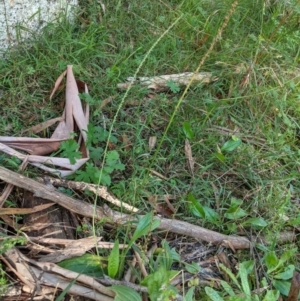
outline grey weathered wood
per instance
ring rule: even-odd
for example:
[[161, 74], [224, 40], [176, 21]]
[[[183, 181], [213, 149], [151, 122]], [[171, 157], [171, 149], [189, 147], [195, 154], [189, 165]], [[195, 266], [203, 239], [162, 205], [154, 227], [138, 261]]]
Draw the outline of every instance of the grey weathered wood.
[[77, 200], [66, 195], [53, 188], [47, 186], [22, 175], [19, 174], [2, 167], [0, 167], [0, 179], [6, 182], [22, 188], [29, 191], [33, 192], [34, 196], [49, 200], [60, 205], [61, 206], [75, 213], [89, 217], [103, 218], [105, 216], [102, 209], [98, 207], [94, 209], [93, 206], [82, 201]]
[[[112, 210], [106, 206], [101, 207], [97, 206], [95, 207], [84, 202], [71, 198], [55, 189], [39, 183], [31, 179], [2, 167], [0, 167], [0, 179], [6, 182], [33, 192], [37, 196], [54, 202], [70, 210], [75, 213], [89, 217], [93, 217], [97, 219], [101, 219], [105, 218], [108, 222], [121, 224], [136, 221], [137, 216], [118, 212]], [[203, 240], [215, 244], [219, 244], [236, 249], [248, 249], [250, 246], [250, 242], [247, 238], [243, 237], [226, 235], [194, 225], [186, 222], [173, 219], [154, 217], [160, 221], [160, 226], [157, 228], [162, 230], [192, 237], [196, 239]], [[132, 226], [137, 225], [132, 222]], [[139, 216], [141, 219], [142, 215]]]

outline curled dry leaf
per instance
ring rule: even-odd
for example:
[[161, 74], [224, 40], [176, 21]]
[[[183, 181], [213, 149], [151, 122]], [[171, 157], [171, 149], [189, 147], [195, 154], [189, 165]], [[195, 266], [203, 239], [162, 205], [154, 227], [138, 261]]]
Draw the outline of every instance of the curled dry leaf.
[[[8, 137], [0, 136], [0, 151], [12, 156], [16, 157], [23, 161], [26, 157], [28, 163], [49, 172], [63, 177], [71, 174], [81, 167], [89, 158], [88, 151], [85, 144], [87, 139], [87, 128], [89, 117], [89, 109], [88, 105], [83, 109], [79, 96], [79, 88], [83, 88], [85, 93], [89, 93], [86, 84], [80, 81], [76, 82], [71, 65], [69, 65], [66, 70], [60, 75], [56, 81], [52, 92], [50, 98], [51, 99], [60, 86], [63, 79], [66, 75], [66, 98], [64, 111], [61, 117], [50, 120], [31, 128], [27, 131], [37, 132], [45, 129], [50, 126], [55, 122], [59, 121], [58, 125], [49, 139], [45, 138], [15, 137]], [[69, 159], [56, 157], [45, 157], [44, 155], [50, 154], [58, 150], [62, 141], [69, 139], [76, 128], [80, 131], [78, 142], [82, 154], [82, 158], [77, 160], [75, 164], [70, 164]], [[28, 156], [16, 150], [17, 149], [26, 152]]]

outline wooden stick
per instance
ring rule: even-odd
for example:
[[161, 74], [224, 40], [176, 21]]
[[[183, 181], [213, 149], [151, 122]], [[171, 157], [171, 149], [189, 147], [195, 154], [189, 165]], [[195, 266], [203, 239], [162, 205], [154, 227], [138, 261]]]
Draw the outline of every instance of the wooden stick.
[[[60, 186], [82, 191], [87, 190], [97, 195], [111, 203], [121, 208], [123, 208], [130, 212], [136, 212], [140, 211], [136, 208], [126, 203], [119, 200], [114, 196], [110, 193], [108, 192], [107, 187], [93, 184], [90, 184], [82, 182], [71, 181], [63, 179], [58, 179], [50, 177], [47, 177], [46, 180], [50, 182], [53, 186]], [[38, 178], [38, 180], [40, 183], [42, 179]]]
[[[106, 206], [101, 207], [97, 206], [95, 207], [83, 201], [80, 201], [70, 197], [60, 192], [55, 189], [39, 183], [31, 179], [2, 167], [0, 167], [0, 179], [19, 187], [23, 188], [32, 192], [37, 196], [52, 201], [73, 212], [87, 217], [99, 219], [106, 219], [108, 222], [121, 224], [130, 223], [134, 226], [137, 217], [142, 218], [143, 216], [132, 215], [114, 211]], [[234, 247], [234, 249], [248, 249], [250, 246], [250, 242], [247, 238], [238, 236], [224, 235], [214, 231], [203, 228], [199, 226], [193, 225], [187, 222], [171, 219], [156, 217], [154, 218], [160, 221], [160, 226], [157, 228], [164, 231], [171, 232], [192, 237], [199, 240], [203, 240], [215, 244], [221, 244], [227, 246]]]

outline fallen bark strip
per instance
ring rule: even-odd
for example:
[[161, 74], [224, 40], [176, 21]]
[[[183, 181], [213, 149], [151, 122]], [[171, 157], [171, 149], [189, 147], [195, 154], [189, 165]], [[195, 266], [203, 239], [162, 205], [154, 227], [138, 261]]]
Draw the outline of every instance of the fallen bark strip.
[[[101, 241], [102, 237], [95, 237], [91, 236], [91, 237], [84, 238], [76, 240], [71, 240], [55, 238], [32, 237], [28, 237], [31, 242], [49, 244], [61, 245], [65, 245], [65, 248], [60, 249], [50, 253], [51, 254], [44, 255], [37, 260], [40, 262], [51, 262], [56, 263], [64, 260], [70, 258], [83, 255], [88, 251], [96, 246], [100, 249], [112, 249], [115, 243], [105, 242]], [[124, 249], [128, 246], [124, 244], [120, 244], [118, 249]]]
[[138, 77], [136, 78], [132, 77], [128, 77], [126, 82], [117, 84], [117, 89], [126, 89], [133, 85], [138, 84], [149, 89], [156, 91], [162, 91], [169, 90], [169, 82], [173, 82], [180, 86], [187, 86], [192, 79], [194, 85], [201, 83], [206, 84], [210, 83], [217, 80], [218, 78], [213, 76], [211, 72], [201, 72], [197, 73], [189, 72], [184, 73], [174, 74], [157, 76], [151, 77]]
[[26, 282], [22, 279], [23, 282], [30, 287], [31, 293], [35, 288], [36, 294], [41, 295], [42, 291], [42, 286], [58, 287], [63, 290], [67, 288], [67, 287], [74, 278], [77, 281], [69, 288], [68, 293], [71, 294], [78, 295], [89, 298], [93, 300], [106, 301], [113, 301], [115, 293], [97, 281], [92, 277], [67, 270], [52, 263], [40, 263], [28, 258], [17, 249], [13, 248], [5, 253], [5, 257], [13, 267], [15, 272], [19, 275], [20, 274], [25, 276]]
[[[130, 222], [134, 227], [137, 215], [133, 216], [126, 214], [117, 212], [112, 210], [106, 206], [102, 207], [97, 206], [95, 207], [82, 201], [77, 200], [66, 195], [56, 190], [31, 179], [2, 167], [0, 167], [0, 179], [4, 181], [33, 192], [36, 195], [45, 199], [50, 200], [75, 213], [88, 217], [94, 217], [97, 219], [105, 219], [108, 221], [106, 222], [123, 224]], [[224, 235], [214, 231], [203, 228], [199, 226], [193, 225], [187, 222], [164, 218], [154, 217], [161, 222], [158, 228], [162, 230], [192, 237], [199, 240], [203, 240], [215, 244], [225, 244], [225, 246], [229, 246], [235, 249], [248, 249], [250, 246], [250, 242], [247, 238], [235, 236]]]
[[[50, 182], [53, 186], [60, 186], [82, 191], [87, 190], [97, 195], [111, 203], [117, 206], [125, 209], [129, 211], [130, 212], [136, 212], [140, 211], [136, 208], [126, 203], [119, 200], [111, 194], [108, 192], [107, 187], [99, 185], [99, 186], [94, 184], [90, 184], [82, 182], [68, 181], [70, 180], [51, 178], [53, 177], [47, 177], [46, 180]], [[41, 178], [36, 179], [40, 182], [42, 182]]]
[[[75, 240], [67, 239], [52, 238], [38, 237], [28, 237], [29, 240], [35, 243], [50, 245], [54, 244], [57, 245], [61, 245], [67, 247], [70, 245], [77, 247], [82, 246], [80, 245], [90, 244], [91, 240], [94, 244], [93, 247], [95, 247], [95, 242], [97, 243], [97, 247], [99, 248], [106, 249], [112, 249], [115, 243], [111, 242], [101, 241], [101, 237], [97, 237], [95, 241], [95, 237], [91, 236], [89, 237], [83, 238]], [[119, 244], [119, 249], [123, 249], [127, 248], [128, 244]]]
[[54, 205], [55, 204], [49, 203], [51, 204], [44, 204], [35, 206], [31, 208], [1, 208], [0, 215], [12, 215], [21, 214], [19, 215], [26, 214], [30, 214], [34, 212], [38, 212], [48, 208]]

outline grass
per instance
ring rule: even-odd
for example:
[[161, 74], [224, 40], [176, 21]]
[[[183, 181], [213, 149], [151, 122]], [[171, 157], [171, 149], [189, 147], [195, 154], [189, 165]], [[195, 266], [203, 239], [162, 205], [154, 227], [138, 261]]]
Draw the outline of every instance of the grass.
[[[1, 115], [0, 136], [21, 136], [23, 130], [35, 124], [57, 116], [61, 113], [62, 93], [50, 102], [48, 97], [55, 80], [68, 64], [74, 64], [74, 74], [89, 85], [91, 97], [91, 124], [113, 130], [112, 135], [117, 138], [114, 148], [119, 154], [126, 170], [113, 173], [109, 189], [119, 198], [147, 212], [155, 210], [148, 200], [149, 196], [175, 195], [176, 199], [173, 203], [176, 211], [176, 217], [227, 234], [261, 232], [269, 238], [270, 242], [263, 252], [275, 251], [278, 257], [298, 244], [291, 242], [281, 246], [275, 242], [281, 232], [299, 224], [298, 206], [300, 189], [299, 180], [300, 163], [299, 138], [299, 43], [300, 33], [298, 27], [297, 1], [276, 1], [271, 4], [261, 1], [240, 0], [225, 29], [201, 67], [201, 71], [210, 71], [219, 79], [210, 85], [198, 85], [190, 88], [182, 99], [182, 90], [177, 93], [168, 92], [155, 94], [139, 87], [133, 87], [126, 95], [118, 90], [116, 84], [135, 74], [140, 66], [137, 76], [151, 76], [196, 70], [201, 60], [207, 53], [231, 6], [232, 1], [154, 1], [136, 1], [129, 3], [118, 1], [109, 1], [104, 10], [97, 1], [81, 1], [81, 9], [75, 23], [69, 23], [63, 16], [55, 23], [48, 24], [40, 35], [32, 34], [32, 43], [27, 44], [20, 42], [18, 47], [9, 49], [0, 63]], [[186, 121], [194, 137], [189, 139], [196, 164], [193, 174], [189, 171], [184, 151], [186, 136], [183, 125]], [[187, 195], [193, 195], [207, 215], [201, 218], [199, 213], [191, 208]], [[267, 227], [258, 227], [253, 223], [245, 224], [251, 217], [267, 223]], [[153, 151], [149, 149], [148, 141], [151, 136], [157, 137], [158, 143]], [[226, 143], [232, 146], [236, 138], [231, 136], [238, 136], [243, 143], [226, 151]], [[150, 173], [150, 168], [168, 178], [164, 181]], [[289, 263], [297, 266], [300, 259], [296, 256], [291, 256]], [[100, 105], [109, 96], [113, 100], [101, 110]], [[250, 258], [246, 252], [238, 255], [241, 259]], [[250, 77], [247, 83], [242, 85], [248, 70]], [[104, 149], [106, 144], [102, 142], [95, 146]], [[1, 164], [7, 166], [5, 158], [1, 156]], [[232, 203], [235, 199], [240, 201], [236, 208]], [[119, 238], [124, 240], [123, 232], [119, 229]], [[236, 217], [229, 216], [230, 211], [237, 213]]]

